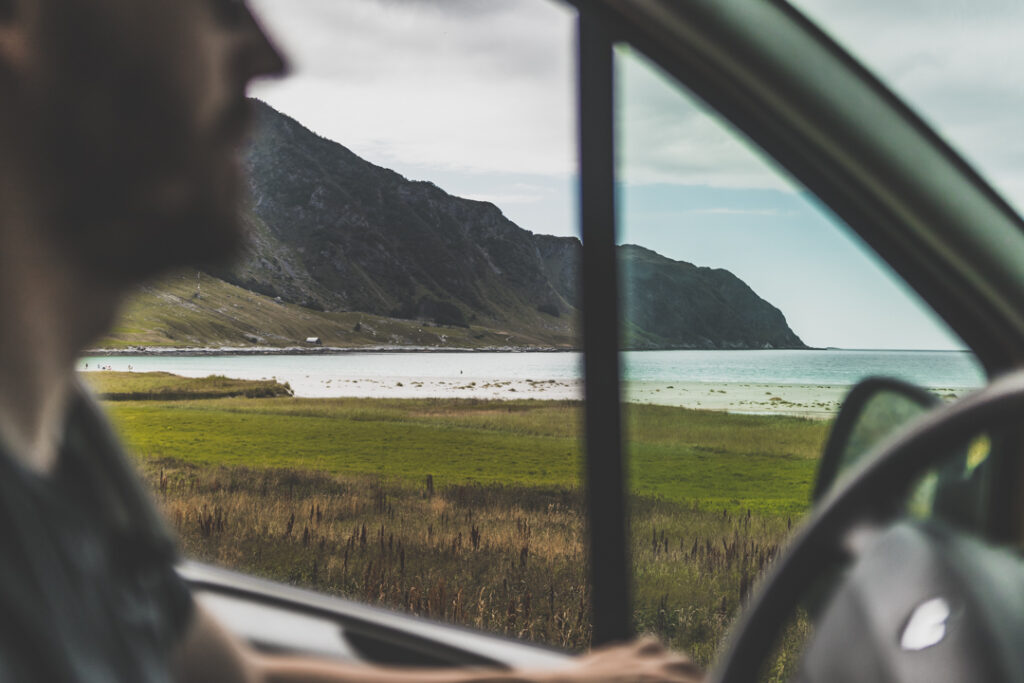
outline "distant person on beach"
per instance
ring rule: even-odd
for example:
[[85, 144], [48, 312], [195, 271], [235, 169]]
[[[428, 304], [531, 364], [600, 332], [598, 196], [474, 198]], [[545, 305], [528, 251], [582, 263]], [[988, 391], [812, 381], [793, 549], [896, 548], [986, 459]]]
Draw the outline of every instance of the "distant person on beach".
[[245, 87], [252, 78], [282, 74], [285, 64], [242, 0], [0, 0], [0, 286], [0, 441], [0, 682], [59, 681], [377, 681], [689, 681], [697, 675], [688, 660], [651, 642], [631, 643], [581, 657], [563, 671], [536, 674], [490, 671], [410, 671], [260, 654], [234, 637], [197, 603], [172, 568], [177, 559], [174, 542], [135, 476], [93, 399], [77, 384], [74, 367], [82, 351], [111, 325], [122, 299], [145, 280], [173, 268], [225, 261], [243, 242], [239, 208], [244, 188], [239, 156], [250, 114]]

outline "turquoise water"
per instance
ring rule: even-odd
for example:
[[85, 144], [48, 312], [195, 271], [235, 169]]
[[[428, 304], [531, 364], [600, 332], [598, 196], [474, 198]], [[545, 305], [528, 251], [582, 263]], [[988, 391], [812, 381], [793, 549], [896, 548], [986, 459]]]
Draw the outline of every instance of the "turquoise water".
[[[407, 353], [349, 353], [332, 355], [136, 356], [87, 357], [80, 360], [80, 369], [110, 366], [113, 370], [165, 371], [188, 376], [223, 375], [246, 379], [272, 378], [289, 382], [299, 396], [379, 395], [385, 387], [389, 396], [454, 395], [453, 388], [501, 384], [506, 387], [527, 387], [546, 397], [578, 397], [582, 355], [578, 353]], [[623, 353], [624, 378], [629, 382], [681, 382], [784, 384], [848, 386], [869, 375], [893, 376], [926, 387], [974, 388], [984, 384], [984, 374], [969, 352], [900, 351], [658, 351]]]
[[657, 351], [624, 353], [626, 378], [631, 381], [693, 381], [713, 383], [730, 383], [743, 382], [777, 384], [853, 385], [866, 376], [891, 376], [925, 387], [977, 388], [984, 384], [984, 374], [972, 353], [952, 351], [879, 351], [847, 350], [777, 351]]

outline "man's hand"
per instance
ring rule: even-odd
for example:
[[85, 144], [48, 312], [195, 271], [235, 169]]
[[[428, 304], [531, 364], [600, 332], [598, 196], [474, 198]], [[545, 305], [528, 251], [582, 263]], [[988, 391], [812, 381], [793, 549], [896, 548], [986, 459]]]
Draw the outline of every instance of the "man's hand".
[[600, 648], [580, 657], [575, 665], [555, 675], [555, 680], [562, 682], [598, 681], [602, 683], [695, 683], [704, 680], [703, 672], [686, 656], [666, 649], [652, 636], [628, 643]]

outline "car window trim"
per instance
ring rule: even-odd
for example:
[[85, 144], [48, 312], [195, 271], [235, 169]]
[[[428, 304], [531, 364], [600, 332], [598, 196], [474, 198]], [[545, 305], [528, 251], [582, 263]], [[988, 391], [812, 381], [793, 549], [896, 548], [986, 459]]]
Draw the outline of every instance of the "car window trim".
[[578, 21], [578, 100], [580, 199], [580, 232], [583, 243], [582, 266], [582, 324], [584, 359], [585, 431], [585, 484], [591, 589], [590, 593], [593, 646], [623, 640], [631, 636], [630, 567], [626, 503], [627, 480], [623, 461], [619, 353], [619, 299], [616, 254], [613, 77], [613, 39], [602, 19], [580, 10]]

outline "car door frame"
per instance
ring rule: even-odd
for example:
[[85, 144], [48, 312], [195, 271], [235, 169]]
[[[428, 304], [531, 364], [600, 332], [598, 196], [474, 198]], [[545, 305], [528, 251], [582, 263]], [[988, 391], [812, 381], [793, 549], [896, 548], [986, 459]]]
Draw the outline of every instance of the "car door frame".
[[[607, 283], [616, 283], [614, 212], [615, 173], [612, 58], [616, 42], [629, 43], [725, 118], [806, 187], [881, 256], [966, 343], [990, 376], [1024, 365], [1024, 361], [1024, 221], [986, 182], [909, 107], [820, 29], [784, 1], [714, 0], [570, 0], [580, 13], [580, 57], [581, 231], [585, 245], [583, 275], [587, 400], [587, 484], [590, 496], [594, 639], [598, 643], [629, 636], [628, 533], [606, 520], [627, 518], [621, 426], [611, 415], [622, 392], [610, 369], [617, 371], [617, 351], [608, 347], [617, 337], [619, 305]], [[994, 540], [1018, 540], [1022, 510], [1016, 494], [1022, 479], [1019, 436], [1004, 440], [992, 460], [993, 472], [985, 533]], [[610, 537], [624, 544], [621, 551], [606, 547]]]

